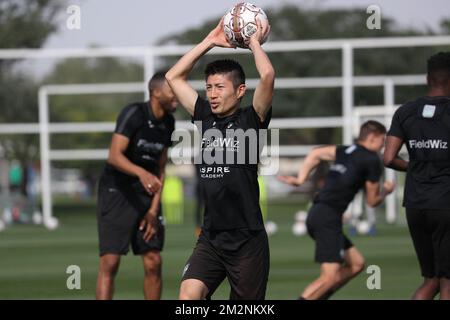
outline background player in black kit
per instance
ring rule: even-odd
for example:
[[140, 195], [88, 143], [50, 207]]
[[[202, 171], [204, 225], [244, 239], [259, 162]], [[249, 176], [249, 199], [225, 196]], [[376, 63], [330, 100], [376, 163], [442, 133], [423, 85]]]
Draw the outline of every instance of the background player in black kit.
[[314, 149], [307, 156], [296, 177], [290, 176], [279, 176], [280, 181], [293, 185], [300, 185], [304, 183], [313, 169], [317, 167], [321, 161], [333, 161], [326, 178], [324, 188], [314, 197], [314, 204], [309, 210], [306, 223], [309, 235], [314, 239], [316, 245], [315, 258], [316, 262], [320, 263], [320, 276], [304, 289], [300, 299], [326, 299], [338, 289], [363, 270], [365, 262], [362, 255], [344, 234], [342, 228], [342, 215], [356, 194], [361, 188], [365, 189], [367, 203], [371, 206], [376, 206], [383, 202], [386, 195], [392, 192], [394, 186], [392, 182], [386, 181], [381, 191], [379, 181], [382, 174], [382, 165], [378, 152], [383, 148], [386, 130], [381, 123], [374, 121], [368, 121], [361, 126], [357, 143], [349, 146], [327, 146]]
[[[385, 165], [398, 171], [407, 171], [403, 204], [406, 209], [408, 225], [419, 262], [424, 282], [413, 295], [413, 299], [433, 299], [438, 292], [441, 299], [450, 299], [450, 145], [450, 52], [441, 52], [429, 58], [428, 63], [427, 81], [429, 86], [429, 92], [426, 96], [405, 104], [396, 110], [388, 134], [384, 156]], [[409, 161], [402, 160], [398, 154], [404, 142], [409, 155]]]
[[167, 158], [167, 150], [171, 143], [171, 135], [174, 129], [174, 117], [170, 114], [176, 110], [177, 101], [165, 78], [165, 72], [157, 72], [149, 82], [150, 101], [130, 104], [124, 108], [118, 118], [110, 147], [108, 160], [99, 183], [97, 216], [99, 236], [100, 260], [96, 294], [97, 299], [112, 299], [114, 290], [114, 279], [119, 267], [120, 256], [127, 254], [131, 242], [134, 255], [142, 255], [145, 274], [144, 279], [144, 295], [146, 299], [161, 299], [161, 252], [164, 241], [164, 229], [160, 207], [160, 198]]
[[[246, 160], [244, 164], [228, 163], [209, 163], [203, 161], [199, 166], [205, 209], [203, 225], [197, 244], [184, 269], [179, 299], [203, 299], [211, 296], [222, 281], [227, 277], [231, 287], [230, 299], [264, 299], [269, 270], [269, 249], [259, 204], [259, 190], [257, 178], [257, 159], [254, 163]], [[210, 63], [205, 70], [206, 89], [208, 101], [204, 100], [187, 82], [187, 77], [196, 62], [207, 52], [214, 47], [232, 47], [227, 41], [220, 21], [216, 28], [201, 42], [179, 60], [165, 76], [180, 102], [193, 117], [193, 121], [201, 121], [203, 142], [202, 147], [202, 156], [212, 148], [214, 154], [220, 149], [213, 141], [205, 138], [213, 127], [223, 134], [227, 130], [243, 129], [247, 132], [258, 132], [263, 129], [267, 129], [271, 116], [271, 106], [274, 84], [274, 70], [268, 57], [261, 47], [260, 42], [269, 30], [258, 23], [258, 31], [250, 38], [249, 47], [253, 54], [260, 80], [255, 90], [251, 107], [240, 108], [240, 102], [246, 91], [244, 72], [239, 64], [232, 60], [220, 60]], [[224, 153], [231, 152], [233, 157], [244, 152], [251, 157], [259, 154], [258, 142], [251, 145], [240, 140], [237, 151], [234, 139]]]

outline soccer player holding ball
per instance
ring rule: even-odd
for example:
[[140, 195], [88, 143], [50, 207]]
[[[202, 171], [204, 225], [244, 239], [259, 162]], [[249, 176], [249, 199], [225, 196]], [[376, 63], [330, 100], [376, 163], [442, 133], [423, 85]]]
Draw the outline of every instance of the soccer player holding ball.
[[[259, 203], [259, 190], [257, 178], [257, 164], [247, 159], [243, 164], [228, 161], [209, 163], [202, 156], [202, 162], [198, 168], [205, 206], [203, 226], [196, 245], [184, 269], [179, 295], [179, 299], [208, 299], [226, 277], [231, 285], [230, 299], [264, 299], [269, 271], [269, 248]], [[209, 63], [205, 70], [206, 90], [207, 100], [203, 99], [187, 82], [188, 75], [197, 61], [210, 50], [215, 47], [234, 48], [223, 31], [223, 18], [216, 27], [198, 44], [178, 61], [166, 74], [168, 82], [180, 102], [190, 114], [194, 122], [200, 122], [203, 141], [201, 151], [203, 155], [213, 149], [212, 153], [220, 151], [216, 144], [205, 138], [211, 130], [217, 130], [223, 134], [228, 130], [257, 131], [267, 129], [271, 116], [271, 110], [275, 73], [271, 63], [261, 46], [261, 41], [267, 37], [269, 27], [258, 22], [256, 32], [245, 42], [253, 55], [260, 78], [253, 96], [252, 106], [240, 107], [241, 101], [246, 92], [245, 74], [238, 62], [231, 60], [220, 60]], [[235, 154], [245, 152], [252, 158], [251, 152], [256, 152], [259, 159], [259, 144], [250, 145], [239, 140], [239, 149], [226, 150]]]

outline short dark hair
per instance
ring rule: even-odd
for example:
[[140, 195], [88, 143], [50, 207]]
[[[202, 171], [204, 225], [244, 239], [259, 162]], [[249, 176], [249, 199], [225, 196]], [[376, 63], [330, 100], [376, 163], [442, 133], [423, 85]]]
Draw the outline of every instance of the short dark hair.
[[165, 75], [167, 72], [167, 70], [162, 70], [155, 72], [151, 79], [149, 80], [148, 85], [148, 89], [151, 96], [152, 91], [158, 87], [160, 87], [162, 83], [164, 83], [166, 80]]
[[450, 79], [450, 52], [440, 52], [428, 58], [427, 65], [427, 72], [428, 84], [433, 87], [437, 87], [445, 85]]
[[240, 85], [245, 83], [245, 74], [241, 65], [237, 62], [233, 60], [229, 59], [225, 59], [221, 60], [217, 60], [210, 63], [206, 66], [204, 74], [205, 74], [205, 82], [210, 75], [231, 73], [233, 85], [236, 89]]
[[369, 120], [362, 124], [360, 130], [358, 139], [359, 141], [363, 141], [367, 139], [367, 138], [370, 134], [381, 135], [386, 133], [386, 129], [384, 125], [377, 121], [373, 120]]

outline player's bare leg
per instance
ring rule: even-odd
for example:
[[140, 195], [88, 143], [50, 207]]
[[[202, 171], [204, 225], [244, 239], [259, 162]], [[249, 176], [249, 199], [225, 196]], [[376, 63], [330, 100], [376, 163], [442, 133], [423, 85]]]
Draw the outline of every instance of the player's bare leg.
[[360, 273], [360, 272], [364, 270], [365, 265], [365, 261], [363, 256], [354, 246], [345, 251], [344, 263], [341, 267], [338, 272], [338, 277], [337, 284], [330, 289], [327, 293], [320, 297], [320, 299], [327, 299], [339, 289]]
[[438, 278], [424, 278], [424, 281], [421, 286], [417, 289], [412, 298], [414, 300], [432, 300], [436, 296], [439, 291], [440, 286]]
[[195, 279], [188, 279], [183, 281], [182, 281], [180, 289], [179, 298], [179, 300], [204, 300], [208, 294], [209, 290], [203, 282], [199, 280]]
[[142, 256], [144, 267], [144, 296], [146, 300], [161, 300], [162, 283], [162, 279], [161, 275], [162, 271], [162, 261], [161, 256], [159, 251], [155, 250], [151, 250], [143, 255]]
[[341, 263], [322, 263], [320, 269], [320, 276], [310, 284], [306, 287], [301, 296], [301, 298], [308, 300], [314, 300], [318, 299], [331, 289], [338, 283], [339, 277], [339, 270], [341, 267]]
[[446, 278], [440, 278], [440, 300], [450, 300], [450, 279]]
[[110, 254], [106, 254], [100, 257], [99, 269], [97, 281], [96, 294], [96, 300], [109, 300], [113, 298], [114, 290], [114, 283], [115, 277], [119, 268], [120, 262], [120, 255]]

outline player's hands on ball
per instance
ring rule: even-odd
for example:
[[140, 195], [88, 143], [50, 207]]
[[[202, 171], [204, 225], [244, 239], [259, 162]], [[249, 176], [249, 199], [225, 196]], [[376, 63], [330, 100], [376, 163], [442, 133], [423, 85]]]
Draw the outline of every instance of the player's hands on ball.
[[223, 22], [224, 18], [222, 17], [217, 26], [210, 32], [206, 38], [208, 40], [212, 42], [215, 46], [229, 48], [236, 48], [236, 46], [230, 43], [227, 38], [224, 32], [223, 31]]
[[139, 176], [140, 181], [145, 190], [151, 195], [159, 191], [161, 187], [161, 183], [159, 179], [154, 175], [144, 170], [143, 170], [141, 174]]
[[248, 41], [247, 46], [251, 49], [253, 45], [257, 44], [259, 46], [268, 35], [270, 31], [270, 25], [266, 24], [263, 25], [259, 19], [256, 19], [257, 28], [256, 32], [252, 35]]
[[139, 230], [144, 232], [143, 237], [144, 241], [148, 241], [155, 235], [157, 226], [157, 214], [153, 212], [149, 211], [150, 212], [147, 212], [143, 219], [141, 221], [139, 226]]

